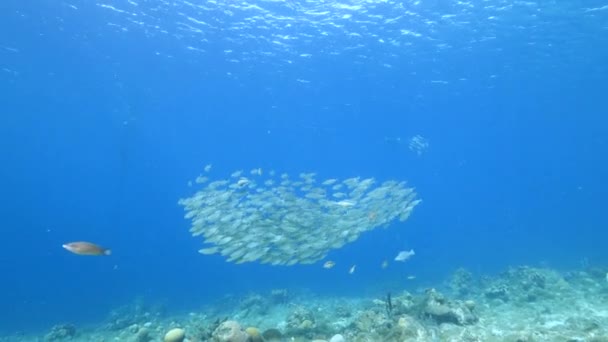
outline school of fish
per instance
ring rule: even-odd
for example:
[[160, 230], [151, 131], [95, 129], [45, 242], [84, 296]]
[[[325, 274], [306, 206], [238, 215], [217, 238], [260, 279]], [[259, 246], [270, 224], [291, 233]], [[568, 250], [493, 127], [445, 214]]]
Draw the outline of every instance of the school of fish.
[[228, 262], [241, 263], [257, 261], [264, 264], [279, 265], [311, 264], [324, 259], [330, 250], [339, 248], [358, 239], [361, 234], [379, 227], [386, 227], [395, 220], [404, 221], [408, 218], [416, 205], [420, 203], [413, 188], [407, 187], [405, 182], [386, 181], [378, 185], [373, 178], [328, 179], [317, 182], [315, 173], [302, 173], [293, 179], [287, 174], [276, 175], [272, 170], [265, 179], [261, 168], [254, 169], [247, 173], [237, 170], [226, 179], [211, 181], [207, 174], [212, 170], [209, 164], [196, 180], [196, 184], [202, 184], [202, 189], [189, 198], [180, 199], [179, 203], [186, 210], [185, 218], [192, 221], [190, 231], [194, 237], [201, 236], [205, 245], [199, 252], [206, 255], [219, 254], [225, 257]]

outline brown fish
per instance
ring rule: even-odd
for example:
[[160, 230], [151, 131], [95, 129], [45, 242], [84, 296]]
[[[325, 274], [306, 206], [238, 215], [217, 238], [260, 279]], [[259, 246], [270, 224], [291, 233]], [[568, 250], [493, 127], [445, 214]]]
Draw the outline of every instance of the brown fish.
[[111, 255], [111, 250], [99, 246], [93, 243], [79, 241], [81, 242], [73, 242], [67, 243], [62, 245], [62, 247], [71, 252], [75, 254], [82, 255], [100, 256], [105, 255]]

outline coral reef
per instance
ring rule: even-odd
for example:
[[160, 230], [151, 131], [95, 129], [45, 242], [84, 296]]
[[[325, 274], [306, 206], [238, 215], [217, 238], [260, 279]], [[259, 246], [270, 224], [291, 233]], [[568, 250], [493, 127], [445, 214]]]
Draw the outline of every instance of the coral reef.
[[345, 338], [340, 334], [336, 334], [330, 338], [329, 342], [346, 342]]
[[458, 300], [451, 301], [434, 289], [430, 289], [426, 291], [426, 295], [421, 304], [421, 314], [432, 319], [439, 324], [444, 323], [452, 323], [460, 325], [467, 325], [476, 323], [479, 319], [472, 311], [474, 307], [470, 301], [465, 302]]
[[568, 285], [564, 278], [557, 272], [544, 269], [540, 269], [526, 266], [511, 267], [498, 278], [486, 280], [486, 289], [484, 292], [486, 298], [503, 302], [508, 302], [512, 301], [516, 303], [523, 304], [554, 298], [557, 295], [567, 289]]
[[292, 311], [287, 319], [287, 333], [293, 335], [299, 335], [306, 336], [312, 338], [314, 330], [316, 326], [315, 322], [315, 318], [311, 310], [301, 306], [298, 306]]
[[460, 268], [455, 271], [450, 280], [449, 286], [451, 290], [454, 295], [460, 297], [470, 295], [474, 290], [473, 277], [472, 273], [467, 270], [463, 268]]
[[54, 342], [59, 341], [70, 340], [76, 336], [76, 329], [74, 325], [70, 324], [60, 324], [52, 327], [50, 331], [44, 337], [44, 342]]
[[272, 304], [262, 296], [260, 294], [250, 293], [240, 302], [239, 306], [241, 310], [241, 317], [258, 316], [265, 315], [269, 310]]
[[[150, 329], [146, 327], [143, 327], [138, 329], [135, 335], [134, 340], [136, 342], [148, 342], [153, 340], [153, 338], [151, 335]], [[171, 340], [167, 341], [165, 337], [165, 342], [171, 342]], [[177, 341], [180, 342], [182, 341]]]
[[135, 325], [143, 324], [159, 317], [164, 311], [164, 305], [157, 305], [151, 306], [146, 303], [143, 298], [138, 298], [130, 305], [124, 305], [110, 312], [106, 324], [106, 329], [114, 331], [120, 331]]
[[162, 341], [167, 332], [176, 327], [182, 328], [176, 340], [165, 338], [165, 341], [196, 342], [367, 342], [371, 341], [394, 342], [418, 341], [423, 342], [460, 342], [473, 341], [506, 342], [583, 341], [592, 342], [608, 341], [608, 295], [608, 283], [597, 269], [588, 268], [561, 273], [550, 269], [522, 266], [510, 268], [494, 277], [475, 276], [461, 269], [448, 279], [444, 288], [432, 288], [404, 291], [395, 295], [378, 293], [375, 298], [353, 298], [319, 297], [309, 293], [297, 294], [280, 290], [262, 294], [252, 293], [244, 297], [235, 295], [219, 298], [221, 304], [182, 316], [165, 317], [140, 308], [125, 308], [132, 316], [124, 313], [113, 317], [136, 322], [118, 329], [116, 325], [102, 325], [95, 329], [77, 331], [73, 325], [55, 325], [43, 336], [18, 334], [0, 338], [0, 342], [46, 342], [115, 341], [138, 342]]

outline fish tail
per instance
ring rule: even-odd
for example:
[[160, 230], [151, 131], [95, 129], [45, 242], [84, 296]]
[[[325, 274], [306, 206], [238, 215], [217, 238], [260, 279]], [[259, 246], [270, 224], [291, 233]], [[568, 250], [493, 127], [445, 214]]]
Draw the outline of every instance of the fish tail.
[[105, 249], [103, 252], [103, 254], [108, 256], [112, 254], [112, 251], [109, 249]]

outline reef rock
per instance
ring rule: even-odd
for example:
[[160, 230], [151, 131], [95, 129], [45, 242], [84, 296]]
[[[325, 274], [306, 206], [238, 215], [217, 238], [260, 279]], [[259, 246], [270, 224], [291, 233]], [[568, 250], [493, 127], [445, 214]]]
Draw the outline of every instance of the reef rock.
[[272, 328], [264, 331], [262, 334], [263, 337], [265, 342], [280, 342], [282, 338], [282, 335], [280, 331], [276, 329]]
[[427, 290], [427, 292], [422, 305], [422, 314], [433, 319], [438, 323], [450, 323], [460, 325], [474, 324], [478, 321], [478, 317], [472, 312], [472, 307], [465, 302], [461, 301], [450, 301], [434, 289]]
[[427, 341], [429, 337], [427, 330], [413, 317], [408, 315], [402, 315], [398, 320], [396, 326], [394, 326], [391, 332], [390, 336], [399, 341]]
[[44, 340], [48, 342], [67, 340], [69, 340], [76, 336], [76, 329], [73, 325], [69, 324], [59, 324], [61, 325], [56, 325], [52, 327], [51, 331], [46, 335], [45, 334]]
[[247, 342], [249, 337], [249, 336], [241, 327], [236, 321], [230, 321], [230, 320], [222, 323], [216, 328], [212, 335], [212, 342]]
[[312, 311], [302, 307], [296, 307], [290, 314], [287, 319], [287, 327], [290, 334], [296, 335], [300, 335], [304, 334], [309, 333], [316, 327], [316, 321]]
[[180, 342], [184, 341], [185, 337], [185, 331], [182, 329], [178, 328], [174, 328], [167, 332], [165, 336], [164, 337], [164, 342]]
[[345, 342], [345, 338], [340, 334], [336, 334], [331, 338], [329, 342]]
[[249, 327], [245, 329], [245, 331], [249, 337], [249, 342], [264, 342], [264, 338], [263, 338], [262, 334], [258, 328], [254, 327]]

